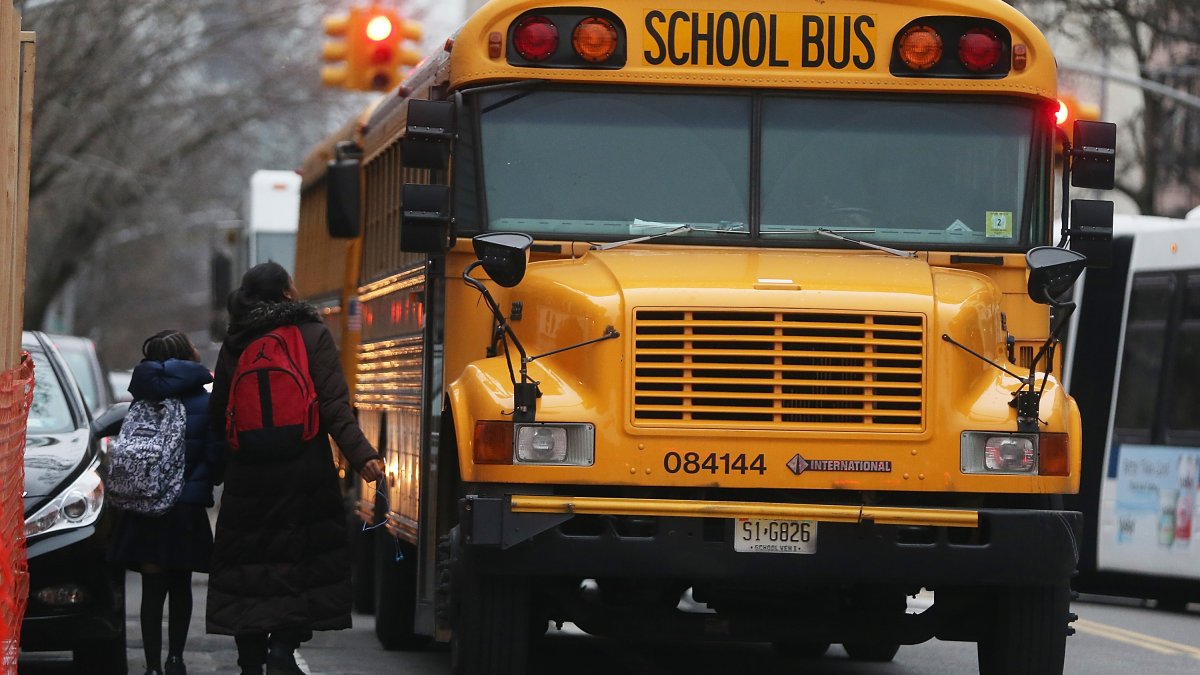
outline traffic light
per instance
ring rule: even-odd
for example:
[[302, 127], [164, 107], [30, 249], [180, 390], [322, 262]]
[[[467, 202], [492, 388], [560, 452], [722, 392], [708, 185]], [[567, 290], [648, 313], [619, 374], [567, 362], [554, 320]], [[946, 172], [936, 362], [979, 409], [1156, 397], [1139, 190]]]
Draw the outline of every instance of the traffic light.
[[327, 66], [322, 67], [321, 74], [322, 83], [326, 86], [350, 88], [350, 71], [349, 66], [346, 62], [349, 54], [349, 30], [352, 20], [352, 14], [357, 10], [351, 10], [351, 14], [330, 15], [323, 20], [324, 32], [335, 39], [326, 41], [323, 45], [322, 56], [325, 61], [335, 63], [342, 61], [341, 65]]
[[1074, 96], [1070, 94], [1061, 94], [1058, 99], [1059, 108], [1056, 114], [1056, 123], [1065, 133], [1069, 141], [1073, 142], [1074, 124], [1076, 120], [1098, 121], [1101, 115], [1101, 111], [1098, 105], [1090, 103], [1082, 103]]
[[328, 86], [336, 86], [354, 90], [375, 91], [389, 90], [398, 83], [402, 76], [402, 68], [417, 64], [421, 59], [420, 53], [403, 45], [408, 40], [420, 40], [422, 31], [420, 24], [402, 19], [394, 9], [373, 5], [369, 7], [354, 7], [345, 15], [327, 17], [325, 21], [325, 33], [342, 39], [324, 44], [323, 55], [327, 61], [345, 61], [344, 65], [323, 68], [321, 81]]

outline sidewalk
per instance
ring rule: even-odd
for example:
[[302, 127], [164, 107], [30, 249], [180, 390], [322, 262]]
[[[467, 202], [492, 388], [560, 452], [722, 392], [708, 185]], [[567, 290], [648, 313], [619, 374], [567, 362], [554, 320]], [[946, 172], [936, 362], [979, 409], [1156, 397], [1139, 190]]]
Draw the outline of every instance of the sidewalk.
[[[315, 632], [313, 640], [303, 644], [297, 653], [297, 661], [304, 671], [313, 675], [373, 675], [377, 673], [402, 671], [414, 675], [429, 675], [448, 672], [448, 653], [435, 648], [428, 651], [413, 653], [386, 652], [380, 646], [374, 634], [374, 616], [353, 614], [353, 629], [343, 631]], [[189, 675], [208, 675], [237, 673], [235, 644], [231, 636], [205, 634], [205, 612], [207, 588], [207, 575], [197, 573], [193, 578], [194, 607], [187, 645], [184, 656]], [[130, 675], [143, 675], [145, 664], [140, 633], [139, 608], [141, 593], [141, 576], [130, 572], [127, 576], [127, 650]], [[164, 650], [166, 645], [166, 618], [163, 619]]]

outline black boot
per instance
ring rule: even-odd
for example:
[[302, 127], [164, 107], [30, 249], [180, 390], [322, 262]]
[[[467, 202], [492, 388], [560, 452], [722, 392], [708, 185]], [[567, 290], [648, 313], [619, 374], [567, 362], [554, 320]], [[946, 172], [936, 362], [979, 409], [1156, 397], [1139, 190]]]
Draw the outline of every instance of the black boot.
[[241, 670], [241, 675], [263, 675], [263, 668], [267, 657], [268, 647], [266, 634], [252, 634], [248, 635], [239, 635], [235, 636], [238, 654], [238, 664]]
[[267, 656], [266, 667], [266, 675], [305, 675], [303, 670], [299, 667], [295, 660], [294, 653], [294, 649], [280, 645], [271, 645]]
[[181, 656], [175, 655], [170, 655], [167, 659], [164, 665], [164, 675], [187, 675], [187, 671]]

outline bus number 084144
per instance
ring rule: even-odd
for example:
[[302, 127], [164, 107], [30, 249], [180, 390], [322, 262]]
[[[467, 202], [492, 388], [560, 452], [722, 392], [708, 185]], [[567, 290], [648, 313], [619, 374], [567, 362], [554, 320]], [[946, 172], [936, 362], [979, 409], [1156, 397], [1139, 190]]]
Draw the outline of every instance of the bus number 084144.
[[672, 451], [665, 454], [663, 464], [666, 471], [671, 474], [681, 473], [690, 474], [708, 473], [714, 475], [719, 473], [727, 475], [735, 473], [744, 475], [752, 471], [762, 476], [766, 472], [765, 457], [762, 453], [751, 457], [743, 453], [709, 453], [705, 455], [695, 452], [680, 453]]

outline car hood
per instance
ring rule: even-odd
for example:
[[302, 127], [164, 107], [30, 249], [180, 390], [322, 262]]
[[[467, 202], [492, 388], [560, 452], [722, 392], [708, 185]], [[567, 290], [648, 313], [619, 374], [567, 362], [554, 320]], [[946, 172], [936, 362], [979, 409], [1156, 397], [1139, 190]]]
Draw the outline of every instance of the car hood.
[[27, 514], [32, 506], [65, 487], [64, 483], [77, 475], [81, 464], [90, 460], [89, 439], [89, 430], [85, 428], [59, 434], [47, 434], [29, 435], [26, 442], [24, 463], [25, 479], [25, 509]]

